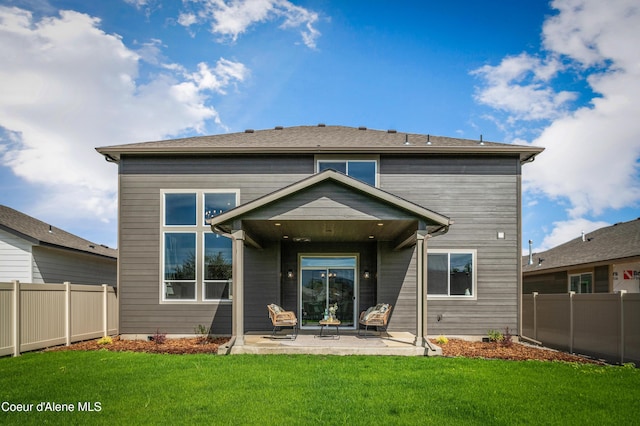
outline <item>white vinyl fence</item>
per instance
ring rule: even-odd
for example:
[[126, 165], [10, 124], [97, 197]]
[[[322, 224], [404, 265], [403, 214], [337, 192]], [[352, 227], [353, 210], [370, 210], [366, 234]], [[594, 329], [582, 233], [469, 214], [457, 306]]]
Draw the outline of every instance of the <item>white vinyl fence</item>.
[[572, 292], [563, 294], [540, 294], [536, 293], [523, 295], [522, 314], [522, 336], [539, 342], [548, 347], [591, 356], [618, 363], [632, 362], [640, 366], [640, 293], [612, 293], [576, 294]]
[[0, 283], [0, 356], [9, 355], [17, 356], [24, 352], [59, 345], [69, 345], [74, 342], [118, 334], [118, 308], [117, 295], [114, 288], [105, 284], [101, 286], [72, 284], [67, 282], [63, 284], [34, 284], [15, 281], [11, 283]]

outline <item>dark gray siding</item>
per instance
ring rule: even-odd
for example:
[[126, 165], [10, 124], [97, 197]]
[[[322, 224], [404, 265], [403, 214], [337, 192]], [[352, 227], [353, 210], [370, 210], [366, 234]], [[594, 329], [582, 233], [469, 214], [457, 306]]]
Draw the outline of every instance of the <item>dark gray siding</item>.
[[248, 172], [267, 175], [274, 174], [312, 174], [315, 169], [313, 155], [301, 156], [257, 156], [253, 155], [245, 156], [208, 156], [185, 156], [181, 157], [169, 156], [125, 156], [120, 163], [120, 174], [219, 174], [242, 175]]
[[[249, 174], [169, 174], [170, 166], [155, 170], [156, 174], [121, 174], [119, 178], [119, 279], [120, 333], [125, 334], [153, 334], [156, 330], [171, 334], [193, 334], [196, 325], [212, 326], [212, 332], [218, 334], [231, 334], [231, 303], [161, 303], [161, 277], [160, 272], [161, 250], [160, 225], [161, 215], [161, 189], [240, 189], [240, 203], [247, 202], [304, 178], [309, 174], [295, 174], [288, 171], [297, 169], [295, 161], [291, 168], [285, 167], [278, 174], [264, 175], [250, 173], [252, 169], [248, 163], [244, 170]], [[260, 311], [256, 311], [255, 318], [248, 318], [247, 326], [254, 326], [259, 320]], [[124, 158], [121, 164], [121, 172], [127, 170], [130, 159]]]
[[568, 293], [568, 280], [566, 271], [562, 271], [560, 272], [548, 273], [544, 274], [528, 275], [523, 277], [523, 294], [529, 294], [535, 292], [542, 294], [549, 294]]
[[381, 158], [381, 173], [392, 175], [439, 175], [513, 175], [520, 174], [520, 164], [517, 157], [500, 157], [478, 156], [474, 157], [462, 156], [432, 156], [419, 158], [415, 156], [385, 156]]
[[[245, 289], [244, 293], [245, 331], [271, 330], [271, 325], [266, 306], [271, 303], [280, 303], [279, 295], [280, 287], [279, 243], [275, 243], [260, 250], [246, 246], [244, 259], [245, 265]], [[288, 305], [285, 309], [291, 309]]]
[[[342, 220], [404, 219], [410, 220], [415, 218], [401, 210], [380, 202], [375, 204], [367, 195], [360, 194], [333, 182], [323, 182], [313, 187], [295, 194], [280, 202], [256, 210], [245, 215], [244, 220], [259, 219], [266, 217], [287, 220], [328, 220], [338, 218]], [[326, 196], [327, 192], [331, 194], [330, 199]]]
[[602, 266], [594, 268], [594, 293], [609, 293], [609, 279], [610, 275], [609, 270], [609, 265], [604, 265], [606, 266]]
[[[359, 255], [358, 292], [358, 297], [356, 309], [357, 313], [376, 303], [377, 267], [376, 244], [368, 242], [364, 243], [298, 243], [291, 242], [282, 244], [282, 269], [283, 273], [281, 298], [283, 308], [299, 313], [298, 298], [298, 257], [300, 253], [311, 254], [328, 254], [355, 253]], [[296, 273], [295, 277], [290, 279], [283, 275], [290, 269]], [[365, 270], [370, 272], [370, 278], [364, 280], [363, 276]]]
[[397, 251], [393, 250], [391, 243], [379, 243], [379, 258], [377, 303], [390, 303], [393, 307], [388, 326], [388, 330], [400, 330], [415, 333], [416, 329], [416, 286], [417, 282], [416, 269], [416, 251], [415, 247]]
[[[429, 299], [428, 304], [428, 334], [468, 335], [483, 335], [490, 329], [518, 329], [521, 245], [521, 238], [519, 218], [520, 206], [520, 166], [518, 157], [491, 158], [487, 157], [439, 157], [425, 158], [403, 157], [382, 157], [380, 167], [380, 184], [382, 189], [451, 218], [454, 222], [448, 233], [428, 240], [426, 249], [477, 249], [476, 267], [477, 271], [476, 300], [443, 300]], [[416, 309], [406, 301], [403, 309], [401, 304], [394, 310], [393, 321], [403, 318], [397, 324], [408, 325], [410, 316]], [[404, 286], [416, 286], [413, 277], [405, 282]], [[497, 239], [497, 232], [504, 232], [506, 239]], [[407, 294], [415, 294], [415, 289], [407, 287]], [[415, 274], [415, 267], [411, 267], [407, 274]], [[442, 320], [437, 321], [438, 314]]]
[[[519, 213], [520, 209], [520, 166], [517, 158], [465, 157], [441, 157], [423, 158], [382, 156], [380, 164], [380, 188], [451, 218], [456, 222], [447, 234], [428, 240], [428, 248], [477, 249], [477, 300], [429, 300], [428, 305], [428, 334], [485, 334], [488, 329], [517, 328], [520, 250]], [[245, 203], [307, 177], [314, 171], [313, 156], [295, 157], [190, 157], [186, 158], [156, 157], [143, 158], [123, 157], [120, 167], [120, 224], [119, 247], [120, 253], [119, 278], [121, 334], [150, 334], [158, 330], [169, 333], [191, 333], [198, 324], [213, 325], [213, 332], [229, 334], [231, 304], [161, 304], [160, 245], [160, 189], [240, 189], [240, 203]], [[415, 248], [395, 252], [385, 243], [380, 243], [378, 278], [366, 283], [360, 281], [360, 309], [376, 302], [386, 302], [395, 305], [389, 329], [415, 331]], [[266, 245], [263, 252], [247, 248], [245, 254], [247, 285], [245, 292], [246, 330], [268, 327], [265, 304], [279, 299], [285, 308], [297, 310], [297, 284], [279, 278], [280, 271], [288, 269], [288, 259], [282, 258], [282, 268], [278, 271], [278, 248]], [[506, 239], [498, 240], [496, 232], [505, 232]], [[260, 275], [269, 268], [275, 269], [275, 274]], [[436, 315], [441, 315], [442, 321], [436, 321]]]

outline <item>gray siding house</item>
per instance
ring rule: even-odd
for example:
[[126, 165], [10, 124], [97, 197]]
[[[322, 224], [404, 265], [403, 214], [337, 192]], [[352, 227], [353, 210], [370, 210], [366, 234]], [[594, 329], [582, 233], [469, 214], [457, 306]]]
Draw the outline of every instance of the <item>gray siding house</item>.
[[159, 330], [168, 334], [189, 335], [199, 323], [211, 328], [212, 333], [236, 336], [236, 345], [243, 344], [245, 333], [271, 330], [266, 305], [274, 302], [296, 313], [302, 329], [315, 329], [326, 308], [336, 304], [343, 329], [357, 329], [359, 313], [378, 302], [394, 305], [388, 329], [412, 332], [421, 346], [426, 335], [483, 335], [491, 328], [519, 329], [521, 276], [521, 166], [541, 152], [541, 148], [422, 135], [320, 124], [171, 140], [104, 147], [96, 149], [119, 168], [119, 280], [120, 330], [123, 335], [144, 337]]
[[578, 293], [611, 293], [623, 290], [629, 293], [640, 293], [640, 219], [614, 224], [580, 236], [568, 242], [541, 253], [532, 253], [528, 256], [523, 257], [523, 292], [527, 294], [537, 292], [541, 294], [550, 293], [567, 293], [571, 291]]
[[84, 284], [97, 285], [106, 284], [115, 286], [117, 279], [117, 250], [91, 242], [8, 207], [0, 205], [0, 282], [10, 282], [16, 280], [25, 283], [62, 283], [68, 281], [75, 284]]

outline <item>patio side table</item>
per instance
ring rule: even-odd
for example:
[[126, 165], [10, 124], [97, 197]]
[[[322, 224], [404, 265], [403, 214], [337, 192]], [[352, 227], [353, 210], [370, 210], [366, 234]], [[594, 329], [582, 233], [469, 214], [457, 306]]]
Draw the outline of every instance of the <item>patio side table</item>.
[[[339, 326], [341, 323], [341, 321], [336, 319], [334, 320], [320, 320], [319, 323], [321, 327], [319, 336], [317, 337], [331, 337], [340, 339], [339, 338]], [[335, 335], [323, 334], [324, 328], [328, 326], [335, 326], [336, 328], [336, 333]]]

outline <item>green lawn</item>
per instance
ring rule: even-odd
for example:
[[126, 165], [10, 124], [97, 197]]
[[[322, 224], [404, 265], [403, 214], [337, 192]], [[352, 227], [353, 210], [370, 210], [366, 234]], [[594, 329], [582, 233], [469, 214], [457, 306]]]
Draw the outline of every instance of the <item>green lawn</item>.
[[[97, 424], [309, 424], [335, 425], [371, 424], [628, 424], [640, 421], [640, 369], [556, 363], [412, 357], [265, 356], [157, 355], [139, 353], [85, 352], [28, 353], [19, 358], [0, 358], [0, 424], [35, 424], [46, 423]], [[73, 412], [36, 412], [40, 402], [66, 404], [75, 408]], [[6, 412], [9, 403], [33, 404], [32, 412]], [[78, 405], [96, 407], [101, 411], [79, 412]]]

